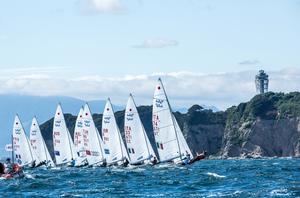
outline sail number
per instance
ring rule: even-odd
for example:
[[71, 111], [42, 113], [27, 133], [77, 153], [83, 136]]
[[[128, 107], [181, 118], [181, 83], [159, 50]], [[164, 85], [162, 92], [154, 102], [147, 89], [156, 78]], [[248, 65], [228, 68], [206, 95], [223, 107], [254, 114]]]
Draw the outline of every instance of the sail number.
[[159, 135], [159, 126], [160, 120], [158, 115], [154, 114], [152, 118], [153, 126], [154, 135], [157, 135], [155, 136]]
[[132, 137], [131, 132], [132, 130], [130, 126], [125, 126], [125, 135], [126, 143], [131, 143], [132, 141]]

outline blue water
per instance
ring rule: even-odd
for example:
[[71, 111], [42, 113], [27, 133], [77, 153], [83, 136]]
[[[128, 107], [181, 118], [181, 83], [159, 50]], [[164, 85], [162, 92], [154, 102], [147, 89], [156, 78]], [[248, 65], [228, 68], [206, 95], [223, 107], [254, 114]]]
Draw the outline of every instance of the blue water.
[[300, 159], [266, 159], [250, 160], [204, 160], [189, 166], [184, 166], [163, 165], [152, 167], [126, 168], [75, 168], [51, 170], [38, 169], [26, 171], [26, 177], [22, 179], [8, 180], [0, 180], [0, 191], [1, 197], [300, 197]]

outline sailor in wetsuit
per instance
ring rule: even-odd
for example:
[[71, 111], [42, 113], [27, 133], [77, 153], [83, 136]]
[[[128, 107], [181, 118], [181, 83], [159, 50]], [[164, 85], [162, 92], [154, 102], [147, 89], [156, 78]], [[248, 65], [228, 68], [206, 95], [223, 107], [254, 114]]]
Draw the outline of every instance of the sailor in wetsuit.
[[158, 161], [156, 157], [154, 156], [151, 160], [151, 164], [154, 165], [158, 163]]
[[185, 165], [186, 165], [190, 162], [191, 158], [190, 153], [189, 155], [188, 151], [186, 151], [185, 155], [182, 161], [182, 164]]
[[9, 173], [12, 169], [12, 165], [11, 160], [12, 159], [8, 158], [6, 159], [5, 168], [4, 172], [6, 173]]
[[129, 162], [127, 158], [125, 158], [123, 162], [123, 166], [126, 167], [128, 166]]
[[5, 175], [5, 167], [3, 163], [0, 163], [0, 175], [1, 177], [4, 173]]
[[75, 161], [72, 157], [71, 159], [70, 164], [73, 168], [75, 165]]

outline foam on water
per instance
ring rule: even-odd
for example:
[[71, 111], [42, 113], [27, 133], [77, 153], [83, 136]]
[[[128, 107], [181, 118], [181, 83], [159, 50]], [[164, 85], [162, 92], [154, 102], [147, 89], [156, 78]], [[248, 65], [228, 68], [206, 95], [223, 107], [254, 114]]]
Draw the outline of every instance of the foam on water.
[[217, 173], [213, 173], [209, 172], [206, 174], [217, 178], [224, 178], [227, 176], [219, 175]]

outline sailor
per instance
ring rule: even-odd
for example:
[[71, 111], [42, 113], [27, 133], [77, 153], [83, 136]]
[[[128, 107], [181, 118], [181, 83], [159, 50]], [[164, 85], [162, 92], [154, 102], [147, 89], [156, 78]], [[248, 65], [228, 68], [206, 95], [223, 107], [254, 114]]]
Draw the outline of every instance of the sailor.
[[4, 174], [5, 174], [5, 167], [3, 163], [0, 163], [0, 176]]
[[190, 153], [189, 154], [187, 150], [186, 152], [186, 158], [188, 162], [192, 159], [191, 158]]
[[30, 168], [35, 168], [36, 166], [36, 160], [33, 160], [30, 165]]
[[47, 165], [46, 160], [45, 160], [41, 162], [37, 165], [34, 167], [38, 167], [43, 165]]
[[72, 157], [71, 159], [70, 164], [73, 168], [75, 165], [75, 161]]
[[4, 169], [5, 173], [6, 173], [10, 172], [12, 169], [12, 165], [11, 160], [12, 159], [8, 158], [6, 160], [5, 167], [5, 171]]
[[156, 157], [154, 156], [151, 160], [151, 164], [154, 165], [158, 163], [158, 161]]
[[123, 162], [123, 166], [126, 167], [128, 166], [129, 162], [127, 158], [124, 158]]

